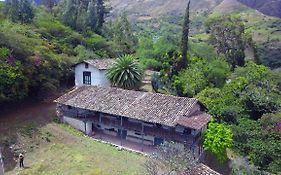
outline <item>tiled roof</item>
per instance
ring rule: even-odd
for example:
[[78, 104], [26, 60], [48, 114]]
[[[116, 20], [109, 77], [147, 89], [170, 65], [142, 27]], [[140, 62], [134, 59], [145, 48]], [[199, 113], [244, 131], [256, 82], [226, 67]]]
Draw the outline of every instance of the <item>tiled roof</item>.
[[198, 112], [188, 117], [183, 117], [179, 118], [178, 123], [180, 125], [195, 129], [199, 129], [203, 127], [204, 127], [204, 125], [210, 121], [211, 117], [210, 115], [204, 112], [200, 111], [201, 112]]
[[106, 70], [108, 69], [114, 64], [115, 60], [116, 59], [93, 59], [89, 60], [84, 60], [81, 62], [77, 64], [79, 64], [85, 62], [83, 63], [88, 63], [88, 64], [93, 66], [100, 70]]
[[[200, 116], [190, 117], [190, 113], [197, 103], [197, 99], [192, 98], [178, 97], [155, 93], [144, 92], [120, 89], [121, 88], [114, 88], [112, 87], [106, 88], [94, 86], [83, 86], [79, 87], [55, 100], [55, 102], [62, 104], [84, 109], [106, 113], [108, 114], [122, 116], [154, 123], [157, 123], [169, 126], [177, 126], [179, 119], [183, 117], [190, 118], [187, 123], [188, 123], [188, 127], [196, 129], [200, 126], [203, 126], [209, 122], [209, 116], [201, 115], [207, 119], [199, 119]], [[194, 127], [192, 121], [194, 118]]]
[[209, 167], [201, 163], [195, 168], [194, 167], [193, 173], [192, 171], [191, 175], [221, 175], [221, 174], [213, 170]]

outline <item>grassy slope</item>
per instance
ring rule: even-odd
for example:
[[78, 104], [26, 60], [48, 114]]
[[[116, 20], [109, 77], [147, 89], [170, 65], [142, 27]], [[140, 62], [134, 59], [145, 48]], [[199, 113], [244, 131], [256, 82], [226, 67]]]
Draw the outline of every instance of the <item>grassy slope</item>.
[[[133, 175], [142, 174], [142, 165], [146, 158], [141, 155], [125, 151], [120, 151], [115, 147], [95, 141], [88, 137], [86, 137], [80, 132], [67, 125], [54, 123], [52, 119], [55, 114], [55, 104], [49, 103], [26, 102], [15, 107], [10, 107], [2, 114], [0, 114], [0, 147], [6, 145], [13, 148], [14, 157], [6, 155], [6, 160], [10, 163], [6, 165], [7, 175], [12, 175], [16, 174], [25, 175], [36, 175], [40, 174], [45, 175], [64, 175], [81, 174], [85, 175], [89, 174], [93, 175], [98, 174], [110, 175], [112, 174]], [[25, 152], [25, 164], [26, 168], [22, 170], [12, 161], [8, 161], [16, 157], [21, 152]]]
[[27, 168], [23, 170], [15, 169], [7, 173], [8, 175], [18, 173], [24, 175], [49, 174], [69, 175], [74, 174], [85, 174], [83, 175], [92, 174], [90, 175], [99, 174], [120, 174], [125, 175], [141, 174], [142, 168], [141, 164], [145, 159], [143, 156], [125, 151], [118, 151], [115, 147], [94, 141], [66, 125], [60, 125], [52, 123], [40, 129], [43, 138], [47, 134], [50, 141], [40, 145], [40, 147], [31, 152], [27, 152], [26, 157], [26, 164]]
[[[56, 174], [62, 175], [81, 174], [103, 174], [107, 175], [114, 174], [133, 174], [141, 174], [142, 170], [142, 166], [141, 166], [145, 159], [143, 156], [125, 151], [120, 151], [116, 148], [112, 146], [94, 141], [93, 139], [86, 137], [81, 133], [66, 125], [60, 124], [50, 123], [35, 132], [40, 134], [35, 134], [31, 137], [25, 134], [21, 134], [18, 139], [21, 145], [26, 145], [24, 150], [27, 151], [25, 160], [26, 168], [23, 170], [19, 169], [18, 167], [11, 171], [7, 172], [8, 175], [16, 174], [27, 175], [37, 175], [38, 173], [43, 175]], [[26, 133], [26, 127], [23, 133]]]

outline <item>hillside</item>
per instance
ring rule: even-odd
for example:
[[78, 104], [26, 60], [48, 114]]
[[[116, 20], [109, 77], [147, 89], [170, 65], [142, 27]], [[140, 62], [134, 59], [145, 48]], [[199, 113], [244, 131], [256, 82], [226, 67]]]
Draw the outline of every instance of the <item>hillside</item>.
[[[129, 15], [131, 19], [145, 19], [158, 18], [162, 16], [168, 15], [172, 15], [177, 16], [182, 15], [185, 9], [186, 0], [176, 0], [178, 1], [170, 0], [137, 0], [139, 1], [131, 0], [109, 0], [109, 6], [113, 7], [111, 15], [116, 16], [121, 13], [125, 12]], [[241, 3], [242, 3], [267, 15], [281, 17], [281, 0], [270, 0], [272, 1], [264, 0], [200, 0], [198, 1], [191, 1], [191, 8], [193, 12], [197, 13], [209, 13], [219, 6], [221, 6], [220, 3], [227, 4], [227, 9], [232, 8], [230, 9], [234, 10], [240, 9], [244, 7]]]
[[267, 15], [274, 16], [281, 18], [281, 0], [237, 0], [240, 2], [252, 8], [256, 9], [261, 12]]
[[[149, 19], [154, 18], [158, 18], [167, 15], [173, 15], [177, 16], [182, 15], [185, 9], [187, 2], [186, 0], [179, 0], [175, 1], [171, 0], [141, 0], [137, 1], [133, 0], [110, 0], [109, 2], [110, 6], [114, 7], [111, 12], [113, 16], [116, 16], [121, 13], [125, 12], [133, 19], [141, 19], [145, 18]], [[198, 1], [192, 1], [191, 5], [191, 9], [199, 13], [208, 12], [212, 11], [222, 0], [202, 0]]]

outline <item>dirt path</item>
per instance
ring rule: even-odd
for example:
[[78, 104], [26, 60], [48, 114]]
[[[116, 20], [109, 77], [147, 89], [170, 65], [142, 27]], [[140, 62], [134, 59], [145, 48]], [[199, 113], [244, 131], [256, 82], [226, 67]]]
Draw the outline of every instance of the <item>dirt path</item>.
[[4, 110], [5, 111], [0, 113], [0, 133], [2, 134], [10, 130], [14, 130], [16, 126], [17, 127], [22, 126], [20, 125], [29, 121], [34, 121], [39, 122], [42, 124], [49, 121], [50, 119], [50, 112], [55, 109], [55, 104], [51, 102], [45, 102], [47, 103], [39, 102], [26, 102], [28, 103], [21, 104], [13, 107], [9, 107], [9, 109], [5, 108]]

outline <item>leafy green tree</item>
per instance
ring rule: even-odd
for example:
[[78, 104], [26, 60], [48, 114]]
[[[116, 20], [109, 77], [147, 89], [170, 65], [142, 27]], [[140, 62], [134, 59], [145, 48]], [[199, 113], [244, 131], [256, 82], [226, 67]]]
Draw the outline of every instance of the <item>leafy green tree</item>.
[[138, 89], [142, 83], [143, 74], [143, 70], [141, 69], [139, 64], [134, 57], [135, 56], [129, 55], [124, 55], [116, 60], [116, 62], [107, 72], [107, 76], [108, 78], [111, 82], [113, 86], [115, 86], [126, 89]]
[[281, 137], [281, 113], [276, 113], [274, 114], [265, 114], [261, 119], [257, 120], [253, 120], [245, 118], [241, 119], [238, 125], [232, 125], [231, 128], [233, 132], [234, 146], [239, 153], [245, 156], [249, 156], [249, 160], [257, 166], [261, 170], [265, 170], [274, 173], [281, 172], [281, 145], [280, 141]]
[[187, 58], [188, 46], [189, 30], [189, 25], [190, 21], [189, 16], [190, 6], [190, 2], [189, 0], [186, 8], [186, 10], [184, 20], [182, 36], [182, 41], [181, 45], [182, 49], [182, 56], [179, 67], [180, 69], [184, 69], [187, 68], [188, 62]]
[[223, 59], [214, 59], [207, 65], [208, 69], [207, 74], [207, 78], [210, 85], [216, 87], [223, 87], [226, 82], [227, 79], [230, 73], [230, 68], [226, 61]]
[[226, 149], [232, 147], [232, 143], [233, 141], [232, 139], [233, 135], [230, 129], [223, 125], [224, 124], [215, 123], [213, 120], [212, 122], [208, 124], [208, 129], [204, 135], [204, 137], [203, 148], [207, 151], [213, 154], [220, 162], [223, 162], [228, 159], [227, 158]]
[[7, 63], [5, 62], [0, 62], [0, 104], [4, 102], [11, 101], [21, 100], [22, 99], [28, 95], [28, 81], [26, 77], [24, 76], [23, 72], [23, 68], [19, 61], [15, 61], [13, 57], [8, 58]]
[[156, 57], [156, 55], [154, 49], [154, 43], [152, 38], [150, 37], [144, 36], [140, 36], [138, 40], [138, 46], [136, 50], [136, 56], [141, 59], [155, 59]]
[[180, 94], [181, 94], [181, 88], [183, 91], [183, 95], [190, 97], [193, 97], [198, 93], [204, 89], [208, 86], [208, 82], [207, 79], [204, 74], [206, 71], [206, 62], [204, 61], [197, 61], [196, 63], [192, 64], [186, 69], [180, 72], [179, 72], [178, 76], [174, 76], [173, 79], [173, 85], [176, 89], [177, 87], [177, 93]]
[[130, 54], [135, 52], [135, 50], [137, 43], [137, 39], [133, 33], [131, 26], [131, 25], [128, 20], [126, 14], [123, 14], [122, 16], [117, 19], [113, 27], [113, 40], [115, 47], [121, 55], [122, 54]]
[[[248, 62], [245, 67], [241, 67], [236, 69], [230, 82], [224, 85], [221, 90], [217, 89], [208, 89], [204, 90], [197, 95], [197, 97], [201, 102], [205, 104], [211, 114], [219, 121], [225, 121], [225, 122], [237, 120], [237, 117], [243, 114], [250, 115], [253, 119], [257, 119], [261, 117], [264, 113], [268, 113], [275, 112], [280, 110], [280, 92], [277, 87], [279, 82], [277, 78], [272, 71], [264, 66], [255, 64], [254, 62]], [[230, 116], [236, 117], [236, 119], [229, 119]]]
[[242, 21], [239, 17], [231, 15], [220, 15], [222, 16], [217, 16], [209, 18], [206, 23], [206, 25], [207, 29], [210, 34], [210, 38], [209, 39], [211, 43], [216, 48], [218, 53], [223, 54], [224, 54], [228, 62], [231, 66], [231, 67], [233, 71], [236, 66], [243, 66], [245, 63], [245, 46], [243, 38], [244, 32], [244, 25]]
[[247, 79], [248, 83], [243, 91], [240, 96], [243, 101], [245, 108], [248, 112], [252, 118], [256, 119], [260, 118], [263, 114], [268, 113], [275, 112], [281, 109], [280, 92], [277, 87], [278, 80], [272, 71], [268, 68], [262, 65], [258, 65], [251, 61], [246, 64], [245, 68], [238, 68], [234, 71], [236, 76], [243, 77]]

